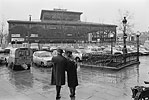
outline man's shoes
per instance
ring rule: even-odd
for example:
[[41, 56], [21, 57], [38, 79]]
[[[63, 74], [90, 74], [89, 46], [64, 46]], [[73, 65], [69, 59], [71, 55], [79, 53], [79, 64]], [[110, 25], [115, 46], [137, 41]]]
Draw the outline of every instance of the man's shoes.
[[75, 94], [70, 94], [70, 97], [75, 97]]
[[75, 88], [70, 88], [70, 94], [71, 92], [70, 97], [75, 97]]
[[56, 99], [60, 99], [61, 97], [59, 94], [57, 97], [56, 95]]

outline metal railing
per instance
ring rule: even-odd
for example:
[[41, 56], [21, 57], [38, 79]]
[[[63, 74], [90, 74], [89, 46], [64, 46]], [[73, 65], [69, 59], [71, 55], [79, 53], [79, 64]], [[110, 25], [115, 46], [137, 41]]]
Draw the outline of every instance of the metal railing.
[[88, 56], [84, 57], [83, 56], [82, 64], [89, 65], [104, 66], [115, 67], [119, 67], [119, 66], [127, 64], [131, 62], [137, 62], [137, 56], [138, 56], [136, 52], [135, 53], [131, 53], [123, 54], [114, 55], [108, 54], [110, 55], [106, 54], [89, 54]]

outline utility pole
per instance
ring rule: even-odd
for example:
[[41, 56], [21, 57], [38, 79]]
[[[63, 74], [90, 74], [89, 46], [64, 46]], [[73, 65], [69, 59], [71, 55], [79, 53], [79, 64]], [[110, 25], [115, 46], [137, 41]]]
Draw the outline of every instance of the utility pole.
[[27, 40], [28, 44], [28, 48], [29, 46], [30, 34], [31, 24], [30, 23], [32, 18], [30, 17], [33, 15], [29, 15], [29, 22], [30, 20], [29, 24], [28, 33], [28, 38]]

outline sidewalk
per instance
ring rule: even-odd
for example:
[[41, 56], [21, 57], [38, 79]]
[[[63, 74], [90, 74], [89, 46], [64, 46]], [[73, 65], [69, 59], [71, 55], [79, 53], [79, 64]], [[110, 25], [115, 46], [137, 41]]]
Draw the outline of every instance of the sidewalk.
[[[69, 96], [69, 90], [67, 86], [68, 85], [63, 86], [61, 90], [61, 99], [59, 100], [131, 100], [131, 91], [126, 91], [126, 94], [121, 91], [123, 87], [115, 87], [110, 85], [108, 86], [103, 84], [101, 85], [89, 83], [83, 83], [78, 86], [76, 92], [76, 97], [71, 99]], [[39, 85], [39, 88], [35, 88], [33, 87], [23, 91], [19, 91], [24, 88], [20, 86], [20, 90], [17, 90], [15, 86], [14, 86], [8, 81], [2, 78], [0, 80], [0, 100], [55, 100], [56, 91], [55, 90], [55, 86], [45, 87], [45, 91], [42, 90], [43, 86], [42, 89]], [[124, 98], [121, 98], [122, 97]]]

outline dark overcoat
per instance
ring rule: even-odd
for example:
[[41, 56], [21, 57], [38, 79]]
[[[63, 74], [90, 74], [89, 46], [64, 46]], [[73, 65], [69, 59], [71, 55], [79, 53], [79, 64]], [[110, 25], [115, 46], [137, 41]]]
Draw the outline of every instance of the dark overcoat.
[[66, 69], [67, 73], [67, 77], [68, 87], [76, 87], [78, 84], [77, 71], [77, 64], [73, 61], [69, 59], [67, 59], [67, 68]]
[[56, 55], [58, 56], [54, 56], [52, 59], [53, 64], [54, 64], [52, 68], [52, 72], [51, 83], [53, 85], [62, 86], [60, 85], [65, 85], [65, 72], [67, 64], [67, 59], [61, 55]]

